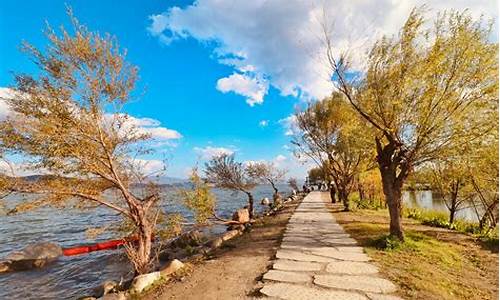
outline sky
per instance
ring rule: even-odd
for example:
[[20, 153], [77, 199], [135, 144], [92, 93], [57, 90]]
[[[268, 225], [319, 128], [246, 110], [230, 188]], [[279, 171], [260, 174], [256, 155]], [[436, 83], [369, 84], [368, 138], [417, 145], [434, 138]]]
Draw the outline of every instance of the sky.
[[[0, 94], [9, 92], [7, 88], [13, 84], [13, 72], [37, 74], [36, 66], [19, 50], [20, 43], [25, 40], [42, 49], [48, 44], [42, 32], [47, 21], [52, 27], [69, 26], [64, 6], [69, 5], [78, 19], [92, 31], [107, 32], [117, 37], [121, 46], [127, 49], [127, 60], [139, 67], [138, 98], [126, 105], [125, 112], [133, 116], [135, 123], [158, 140], [155, 154], [142, 158], [149, 170], [161, 167], [167, 160], [167, 176], [185, 178], [194, 165], [203, 163], [212, 155], [222, 153], [234, 153], [239, 161], [267, 160], [290, 170], [289, 176], [304, 178], [310, 163], [299, 162], [292, 154], [290, 145], [294, 111], [308, 102], [325, 97], [333, 90], [324, 60], [320, 25], [325, 16], [331, 26], [336, 53], [349, 49], [353, 55], [353, 68], [362, 72], [365, 54], [372, 43], [383, 35], [395, 35], [413, 7], [426, 4], [429, 21], [442, 9], [468, 9], [474, 17], [484, 16], [495, 20], [492, 39], [498, 41], [498, 1], [486, 0], [467, 1], [463, 0], [418, 1], [377, 0], [333, 1], [264, 0], [246, 1], [211, 0], [185, 1], [164, 0], [136, 1], [73, 1], [69, 0], [25, 1], [4, 0], [0, 2]], [[8, 109], [0, 101], [0, 119], [8, 115]]]

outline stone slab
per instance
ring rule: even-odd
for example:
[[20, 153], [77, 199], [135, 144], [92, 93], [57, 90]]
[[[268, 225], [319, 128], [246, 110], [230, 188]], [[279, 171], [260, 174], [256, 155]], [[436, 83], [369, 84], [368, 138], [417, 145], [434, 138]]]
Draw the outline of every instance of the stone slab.
[[371, 300], [403, 300], [403, 298], [393, 295], [380, 294], [368, 293], [367, 294], [368, 298]]
[[360, 275], [365, 274], [374, 274], [378, 273], [378, 269], [371, 264], [363, 262], [340, 261], [338, 262], [333, 262], [328, 264], [326, 268], [326, 272], [330, 273], [339, 274]]
[[308, 262], [298, 261], [279, 259], [273, 264], [273, 268], [278, 270], [291, 271], [320, 271], [322, 268], [322, 264], [314, 262]]
[[276, 254], [276, 257], [280, 259], [285, 259], [298, 261], [315, 262], [329, 262], [336, 261], [335, 259], [327, 257], [308, 254], [303, 253], [298, 251], [286, 250], [278, 250]]
[[311, 281], [311, 276], [303, 273], [277, 270], [269, 270], [263, 277], [264, 280], [270, 280], [283, 282], [302, 283], [306, 283]]
[[396, 286], [391, 282], [385, 279], [380, 278], [373, 276], [347, 275], [316, 275], [314, 278], [314, 284], [325, 287], [329, 288], [349, 290], [354, 290], [366, 292], [377, 293], [391, 293], [396, 291]]
[[330, 300], [334, 299], [349, 300], [367, 300], [368, 298], [358, 293], [353, 292], [339, 291], [327, 290], [321, 289], [305, 286], [283, 283], [276, 283], [272, 284], [267, 284], [259, 291], [263, 294], [270, 297], [274, 297], [279, 299], [294, 300]]
[[331, 247], [333, 248], [322, 248], [318, 250], [310, 251], [314, 255], [325, 256], [337, 259], [338, 260], [352, 261], [365, 262], [370, 260], [370, 258], [364, 253], [347, 252], [336, 250], [338, 249]]

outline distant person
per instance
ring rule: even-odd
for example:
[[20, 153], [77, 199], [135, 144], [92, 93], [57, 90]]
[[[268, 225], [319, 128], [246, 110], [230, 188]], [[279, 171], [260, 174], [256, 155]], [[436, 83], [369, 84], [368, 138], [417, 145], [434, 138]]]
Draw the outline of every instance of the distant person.
[[331, 202], [334, 203], [336, 203], [336, 191], [335, 186], [332, 181], [331, 183], [330, 181], [329, 188], [331, 198]]

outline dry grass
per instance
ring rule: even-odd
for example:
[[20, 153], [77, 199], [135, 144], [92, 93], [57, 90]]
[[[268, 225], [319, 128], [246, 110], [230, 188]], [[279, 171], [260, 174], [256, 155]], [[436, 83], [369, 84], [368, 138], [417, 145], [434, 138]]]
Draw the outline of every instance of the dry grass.
[[386, 211], [378, 211], [362, 210], [354, 212], [340, 212], [336, 209], [332, 209], [337, 220], [365, 249], [369, 255], [379, 267], [384, 276], [400, 286], [400, 295], [409, 299], [498, 299], [498, 254], [486, 249], [472, 236], [449, 230], [420, 225], [416, 222], [408, 219], [404, 220], [406, 239], [405, 244], [393, 244], [391, 249], [381, 247], [381, 242], [385, 239], [388, 229], [388, 215]]

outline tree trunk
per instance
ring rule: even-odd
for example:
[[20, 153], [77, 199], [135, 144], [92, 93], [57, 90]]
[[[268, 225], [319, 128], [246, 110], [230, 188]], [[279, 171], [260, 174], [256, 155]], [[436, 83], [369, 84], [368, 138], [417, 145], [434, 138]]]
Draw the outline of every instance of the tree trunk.
[[133, 251], [134, 252], [129, 254], [131, 260], [134, 265], [135, 271], [135, 275], [138, 275], [148, 273], [150, 270], [151, 264], [151, 255], [153, 232], [153, 227], [146, 218], [146, 216], [141, 216], [139, 222], [140, 222], [137, 229], [137, 240], [136, 244], [132, 241], [130, 246]]
[[248, 197], [248, 207], [249, 215], [250, 219], [253, 219], [254, 213], [254, 201], [253, 196], [250, 192], [246, 192], [246, 193]]
[[[397, 238], [401, 241], [404, 241], [404, 236], [402, 222], [402, 186], [409, 172], [409, 165], [403, 163], [404, 159], [401, 152], [397, 152], [395, 142], [390, 142], [386, 145], [382, 147], [380, 140], [377, 139], [377, 160], [382, 179], [383, 192], [386, 199], [390, 217], [390, 235]], [[398, 168], [400, 170], [398, 175], [397, 172]]]
[[333, 184], [331, 184], [330, 187], [330, 193], [331, 201], [332, 203], [336, 203], [336, 192], [335, 188]]
[[398, 238], [399, 240], [404, 241], [404, 238], [402, 222], [402, 210], [401, 187], [398, 187], [392, 179], [392, 176], [386, 172], [382, 172], [383, 190], [385, 196], [389, 211], [390, 219], [390, 235]]
[[349, 195], [348, 191], [344, 188], [339, 186], [338, 191], [339, 200], [343, 203], [344, 207], [344, 211], [349, 211]]

